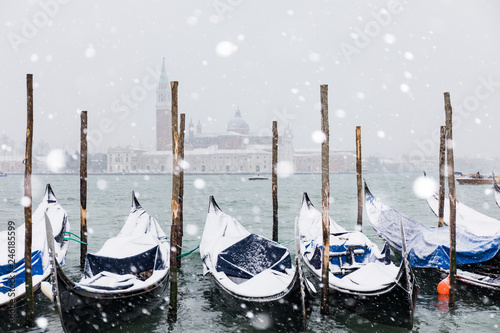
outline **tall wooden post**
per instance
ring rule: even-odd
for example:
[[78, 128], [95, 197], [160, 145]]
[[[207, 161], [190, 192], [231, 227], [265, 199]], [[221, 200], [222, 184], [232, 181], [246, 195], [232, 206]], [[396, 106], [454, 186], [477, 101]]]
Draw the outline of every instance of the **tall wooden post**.
[[24, 196], [26, 201], [24, 209], [25, 225], [25, 272], [26, 294], [26, 313], [25, 324], [28, 328], [34, 326], [34, 298], [32, 274], [32, 189], [31, 185], [32, 163], [33, 131], [33, 74], [27, 74], [27, 120], [26, 143], [25, 169], [24, 186]]
[[273, 233], [272, 237], [273, 241], [278, 242], [278, 187], [277, 174], [278, 152], [278, 136], [277, 121], [272, 121], [272, 131], [273, 135], [272, 144], [272, 192], [273, 214]]
[[452, 110], [449, 92], [444, 93], [446, 117], [446, 139], [447, 155], [448, 177], [448, 184], [450, 208], [450, 219], [449, 223], [450, 231], [450, 279], [449, 302], [450, 307], [455, 305], [456, 289], [456, 273], [457, 269], [456, 262], [456, 195], [455, 188], [454, 165], [453, 143], [452, 126]]
[[[182, 249], [183, 243], [183, 206], [184, 184], [184, 169], [180, 167], [179, 174], [180, 179], [179, 182], [179, 211], [180, 216], [179, 221], [179, 228], [178, 232], [179, 236], [178, 241], [178, 245], [179, 249]], [[179, 157], [181, 161], [184, 161], [184, 151], [185, 129], [185, 114], [181, 112], [180, 117], [180, 127], [179, 150]], [[178, 268], [182, 267], [181, 266], [181, 257], [178, 257], [177, 260]]]
[[362, 166], [361, 143], [361, 126], [356, 126], [356, 161], [357, 183], [357, 197], [358, 201], [357, 222], [357, 227], [356, 229], [360, 232], [362, 232], [362, 227], [363, 205], [363, 199], [362, 176]]
[[81, 239], [80, 248], [80, 268], [83, 270], [85, 266], [85, 262], [87, 251], [87, 207], [86, 209], [87, 201], [87, 111], [81, 111], [81, 130], [80, 137], [81, 141], [80, 154], [80, 211], [81, 215], [80, 234]]
[[445, 174], [446, 142], [445, 138], [446, 134], [446, 127], [441, 125], [440, 130], [440, 142], [439, 165], [439, 195], [438, 199], [439, 203], [438, 214], [438, 227], [444, 227], [444, 209], [445, 187]]
[[170, 248], [170, 298], [167, 319], [168, 323], [173, 323], [177, 321], [177, 300], [178, 292], [177, 269], [178, 241], [178, 233], [180, 214], [179, 192], [180, 188], [179, 165], [179, 144], [178, 121], [178, 103], [177, 99], [178, 93], [178, 81], [171, 81], [172, 97], [172, 108], [171, 112], [172, 136], [172, 158], [173, 162], [172, 177], [172, 188], [171, 211], [171, 225]]
[[324, 134], [324, 141], [322, 144], [322, 219], [323, 241], [322, 266], [322, 276], [321, 280], [323, 285], [321, 291], [321, 314], [325, 315], [329, 314], [329, 242], [330, 233], [329, 212], [329, 199], [330, 195], [329, 172], [329, 133], [328, 110], [328, 85], [320, 85], [321, 107], [321, 129]]

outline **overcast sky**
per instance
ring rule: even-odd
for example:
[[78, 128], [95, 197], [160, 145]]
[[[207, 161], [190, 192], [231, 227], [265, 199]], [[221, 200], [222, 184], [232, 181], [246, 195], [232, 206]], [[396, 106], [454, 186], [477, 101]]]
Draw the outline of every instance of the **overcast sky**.
[[179, 110], [196, 123], [201, 120], [204, 132], [223, 132], [238, 106], [253, 132], [270, 132], [272, 120], [277, 120], [280, 128], [289, 124], [295, 136], [295, 147], [318, 147], [310, 135], [320, 128], [320, 84], [329, 84], [330, 142], [331, 148], [354, 149], [355, 126], [362, 125], [363, 156], [380, 155], [391, 157], [407, 154], [416, 157], [437, 156], [437, 141], [434, 135], [444, 123], [443, 92], [450, 91], [457, 123], [454, 129], [456, 156], [499, 156], [497, 149], [500, 97], [500, 3], [496, 1], [301, 1], [225, 0], [203, 1], [109, 1], [41, 0], [37, 1], [2, 1], [0, 16], [1, 55], [0, 78], [1, 123], [0, 132], [22, 144], [26, 126], [26, 73], [34, 74], [35, 143], [44, 140], [52, 147], [74, 151], [79, 149], [80, 110], [88, 110], [92, 152], [105, 152], [111, 145], [155, 147], [155, 89], [164, 56], [169, 80], [179, 80]]

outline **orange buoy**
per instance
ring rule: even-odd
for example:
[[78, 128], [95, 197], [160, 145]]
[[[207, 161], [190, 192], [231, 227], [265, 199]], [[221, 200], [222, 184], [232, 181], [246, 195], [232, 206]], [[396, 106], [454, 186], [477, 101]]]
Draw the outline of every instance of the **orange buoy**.
[[445, 295], [449, 294], [450, 281], [449, 276], [448, 276], [440, 282], [437, 286], [437, 292], [441, 295]]

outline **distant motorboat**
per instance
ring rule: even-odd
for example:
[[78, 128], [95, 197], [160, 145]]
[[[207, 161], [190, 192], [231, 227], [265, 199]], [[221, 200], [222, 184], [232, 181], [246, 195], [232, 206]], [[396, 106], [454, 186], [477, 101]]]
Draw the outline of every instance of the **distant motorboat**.
[[[458, 183], [462, 185], [476, 185], [493, 184], [493, 176], [483, 176], [478, 172], [475, 174], [468, 174], [461, 176], [455, 178]], [[496, 176], [495, 179], [499, 179]]]
[[7, 175], [7, 173], [0, 171], [0, 177], [6, 177]]
[[251, 180], [266, 180], [269, 178], [266, 176], [262, 176], [258, 174], [257, 176], [252, 176], [247, 179]]

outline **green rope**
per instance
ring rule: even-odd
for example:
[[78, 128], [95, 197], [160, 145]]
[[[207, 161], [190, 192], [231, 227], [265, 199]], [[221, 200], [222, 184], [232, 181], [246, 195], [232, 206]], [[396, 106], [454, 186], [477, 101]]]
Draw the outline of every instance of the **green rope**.
[[88, 243], [83, 242], [79, 240], [71, 238], [63, 238], [63, 240], [72, 240], [80, 243], [84, 245], [88, 245]]
[[197, 246], [193, 249], [185, 253], [183, 253], [177, 256], [179, 258], [185, 257], [186, 256], [192, 253], [200, 247], [200, 245]]
[[81, 237], [74, 233], [67, 231], [63, 232], [69, 234], [70, 234], [76, 237], [81, 240]]
[[291, 239], [291, 240], [281, 243], [282, 242], [278, 242], [278, 244], [285, 245], [286, 245], [294, 241], [295, 241], [295, 239]]

